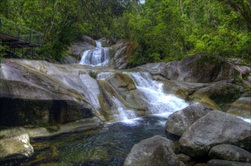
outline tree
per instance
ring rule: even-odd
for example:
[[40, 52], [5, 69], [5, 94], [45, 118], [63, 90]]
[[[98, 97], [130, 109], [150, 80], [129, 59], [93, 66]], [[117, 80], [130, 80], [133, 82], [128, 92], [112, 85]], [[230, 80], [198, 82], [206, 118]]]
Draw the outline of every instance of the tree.
[[218, 1], [227, 6], [233, 11], [237, 13], [244, 19], [247, 26], [250, 32], [251, 30], [251, 1], [249, 0], [218, 0]]

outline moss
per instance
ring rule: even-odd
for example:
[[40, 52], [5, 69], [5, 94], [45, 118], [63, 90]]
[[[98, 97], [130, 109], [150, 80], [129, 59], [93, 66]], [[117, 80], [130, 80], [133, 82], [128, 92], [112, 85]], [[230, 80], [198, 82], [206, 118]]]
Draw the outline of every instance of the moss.
[[239, 77], [235, 79], [235, 83], [238, 84], [243, 83], [245, 79], [241, 77]]
[[92, 77], [94, 79], [98, 78], [97, 77], [97, 72], [91, 71], [89, 73], [90, 77]]
[[61, 126], [45, 126], [46, 130], [51, 133], [54, 133], [59, 131], [60, 127]]
[[212, 100], [206, 96], [202, 97], [202, 99], [200, 101], [201, 103], [207, 106], [212, 109], [217, 110], [221, 110], [221, 108]]
[[0, 135], [0, 139], [3, 139], [5, 136], [6, 135]]
[[56, 146], [52, 145], [50, 145], [50, 152], [51, 156], [50, 154], [52, 160], [57, 160], [58, 158], [58, 150]]

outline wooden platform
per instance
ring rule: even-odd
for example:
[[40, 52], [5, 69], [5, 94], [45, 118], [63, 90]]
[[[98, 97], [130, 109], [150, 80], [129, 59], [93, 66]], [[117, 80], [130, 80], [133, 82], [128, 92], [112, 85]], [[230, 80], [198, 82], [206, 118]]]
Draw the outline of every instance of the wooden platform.
[[43, 34], [39, 32], [33, 30], [29, 28], [19, 25], [15, 24], [15, 23], [4, 18], [1, 18], [0, 16], [0, 38], [2, 45], [7, 45], [13, 48], [32, 47], [36, 47], [41, 46], [42, 42]]

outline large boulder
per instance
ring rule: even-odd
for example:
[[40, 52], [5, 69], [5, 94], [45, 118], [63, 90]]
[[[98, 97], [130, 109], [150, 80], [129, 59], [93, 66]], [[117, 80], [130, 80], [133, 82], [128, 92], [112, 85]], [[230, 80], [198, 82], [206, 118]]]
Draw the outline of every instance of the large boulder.
[[227, 113], [233, 114], [239, 116], [243, 117], [244, 118], [251, 118], [251, 97], [242, 97], [240, 98], [233, 103], [232, 103], [230, 108], [228, 109]]
[[248, 70], [244, 70], [239, 66], [226, 62], [224, 62], [214, 57], [209, 57], [201, 55], [194, 55], [196, 56], [192, 56], [180, 61], [172, 62], [167, 63], [162, 69], [162, 75], [169, 79], [174, 80], [192, 82], [210, 82], [235, 79], [247, 75]]
[[233, 161], [243, 162], [247, 162], [251, 163], [251, 153], [243, 149], [233, 145], [226, 144], [222, 144], [220, 145], [215, 146], [210, 150], [209, 154], [210, 158], [215, 159], [219, 159]]
[[250, 163], [238, 162], [223, 160], [213, 159], [215, 160], [209, 160], [211, 161], [207, 162], [207, 166], [250, 166]]
[[28, 134], [23, 134], [21, 135], [9, 138], [0, 139], [0, 161], [2, 160], [13, 159], [17, 159], [29, 157], [33, 154], [34, 151], [32, 146], [30, 144], [30, 139]]
[[98, 85], [93, 78], [92, 78], [86, 73], [79, 73], [84, 69], [79, 69], [67, 66], [53, 64], [43, 61], [15, 60], [7, 60], [2, 61], [0, 71], [0, 78], [1, 82], [0, 91], [0, 113], [1, 117], [0, 121], [0, 125], [6, 125], [10, 126], [25, 125], [43, 126], [53, 124], [63, 124], [85, 118], [93, 117], [96, 113], [95, 108], [99, 108], [90, 104], [92, 99], [96, 94], [90, 93], [89, 89], [90, 83], [92, 87], [99, 87]]
[[174, 146], [173, 142], [161, 136], [155, 136], [150, 138], [143, 140], [137, 144], [134, 145], [126, 159], [124, 163], [124, 166], [157, 166], [155, 165], [162, 166], [167, 166], [165, 165], [172, 166], [178, 166], [185, 165], [180, 162], [178, 158], [174, 152]]
[[[119, 114], [118, 109], [128, 110], [125, 112], [128, 112], [128, 117], [133, 108], [134, 111], [135, 109], [136, 114], [141, 115], [145, 115], [146, 105], [147, 105], [142, 99], [141, 94], [137, 88], [136, 87], [131, 77], [127, 74], [126, 74], [119, 72], [112, 72], [107, 78], [103, 77], [103, 79], [98, 81], [99, 83], [101, 93], [99, 96], [99, 100], [101, 107], [101, 113], [105, 118], [109, 120], [113, 120], [115, 115], [115, 120], [117, 119], [115, 113], [113, 112], [117, 112], [117, 114]], [[113, 111], [110, 110], [115, 110]]]
[[202, 104], [198, 103], [195, 103], [185, 108], [170, 115], [167, 120], [166, 125], [165, 127], [167, 132], [173, 134], [173, 135], [182, 136], [185, 131], [196, 121], [203, 116], [205, 116], [211, 109], [206, 107]]
[[223, 112], [217, 111], [211, 111], [191, 125], [182, 136], [179, 141], [181, 146], [182, 151], [186, 154], [188, 154], [193, 157], [199, 157], [206, 156], [211, 148], [216, 145], [226, 143], [233, 144], [248, 150], [251, 150], [251, 129], [250, 124], [237, 117]]

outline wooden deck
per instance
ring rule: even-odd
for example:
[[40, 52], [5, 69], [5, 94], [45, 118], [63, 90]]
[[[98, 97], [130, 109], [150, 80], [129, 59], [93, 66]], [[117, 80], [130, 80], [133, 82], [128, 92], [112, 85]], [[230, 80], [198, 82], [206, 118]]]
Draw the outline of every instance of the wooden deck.
[[6, 19], [0, 17], [0, 38], [2, 45], [7, 45], [13, 48], [28, 47], [36, 47], [41, 46], [42, 42], [43, 34], [26, 27], [18, 25], [17, 24]]

